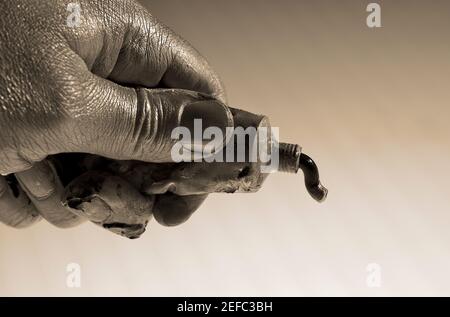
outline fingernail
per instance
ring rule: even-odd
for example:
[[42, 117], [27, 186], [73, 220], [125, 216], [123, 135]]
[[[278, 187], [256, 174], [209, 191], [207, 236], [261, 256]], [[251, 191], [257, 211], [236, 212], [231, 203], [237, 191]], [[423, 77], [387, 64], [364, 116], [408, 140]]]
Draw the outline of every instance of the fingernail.
[[[190, 138], [181, 140], [183, 147], [193, 152], [203, 152], [207, 146], [214, 146], [217, 150], [223, 147], [228, 136], [227, 131], [227, 127], [233, 127], [234, 121], [230, 109], [222, 103], [216, 100], [204, 100], [185, 105], [180, 116], [179, 126], [187, 128], [190, 133]], [[205, 137], [204, 133], [207, 128], [210, 132], [214, 133], [214, 140]], [[223, 136], [222, 138], [219, 138], [219, 133]]]
[[16, 175], [21, 185], [33, 196], [38, 199], [45, 199], [52, 195], [55, 191], [56, 187], [55, 180], [55, 172], [48, 162], [44, 161], [34, 164], [32, 168], [26, 171], [18, 173]]

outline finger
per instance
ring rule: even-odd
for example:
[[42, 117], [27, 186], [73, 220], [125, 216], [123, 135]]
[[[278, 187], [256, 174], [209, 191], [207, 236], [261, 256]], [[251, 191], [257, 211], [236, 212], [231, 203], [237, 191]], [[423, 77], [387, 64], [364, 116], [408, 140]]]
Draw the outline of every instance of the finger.
[[147, 224], [151, 220], [154, 198], [153, 196], [142, 195], [139, 191], [122, 178], [106, 172], [100, 172], [92, 171], [84, 174], [75, 179], [67, 186], [64, 198], [64, 203], [77, 213], [88, 219], [92, 222], [114, 233], [133, 239], [137, 238], [145, 232]]
[[[94, 26], [88, 23], [80, 26], [80, 30], [68, 37], [71, 46], [85, 61], [91, 71], [95, 74], [121, 84], [151, 88], [156, 87], [176, 88], [196, 91], [211, 95], [224, 102], [226, 101], [225, 90], [219, 77], [207, 61], [197, 50], [150, 14], [144, 7], [134, 1], [126, 1], [124, 5], [119, 6], [114, 2], [105, 3], [100, 1], [83, 6], [84, 15], [94, 15], [99, 22]], [[80, 39], [80, 35], [85, 37], [89, 36], [91, 40], [86, 42], [86, 38]]]
[[8, 176], [9, 183], [5, 177], [0, 176], [0, 222], [12, 227], [19, 228], [23, 228], [28, 227], [40, 220], [41, 218], [31, 201], [19, 186], [13, 176]]
[[130, 25], [130, 31], [125, 39], [123, 47], [116, 64], [109, 78], [117, 82], [148, 87], [154, 87], [161, 86], [191, 90], [209, 94], [222, 101], [226, 100], [224, 87], [218, 75], [203, 56], [185, 40], [158, 21], [142, 8], [140, 23]]
[[202, 195], [180, 196], [170, 193], [156, 196], [153, 210], [153, 214], [158, 223], [165, 226], [177, 226], [186, 222], [201, 205], [204, 202], [208, 195]]
[[185, 40], [180, 37], [150, 14], [146, 9], [138, 5], [133, 9], [137, 17], [138, 23], [131, 23], [120, 54], [110, 78], [121, 82], [149, 87], [154, 87], [162, 84], [166, 87], [191, 90], [209, 94], [220, 100], [225, 101], [225, 90], [219, 77], [204, 57]]
[[61, 139], [51, 145], [59, 147], [59, 151], [50, 154], [65, 152], [79, 152], [95, 154], [115, 159], [127, 159], [154, 162], [173, 162], [172, 149], [180, 140], [173, 138], [174, 129], [183, 126], [190, 129], [190, 136], [196, 136], [193, 130], [196, 120], [200, 120], [202, 130], [198, 139], [192, 141], [193, 149], [204, 146], [207, 142], [202, 139], [203, 131], [209, 127], [219, 128], [223, 138], [218, 137], [214, 139], [218, 147], [224, 145], [224, 141], [228, 134], [227, 127], [233, 127], [233, 117], [228, 107], [208, 96], [186, 90], [164, 89], [135, 89], [123, 87], [112, 82], [91, 74], [86, 85], [87, 89], [83, 91], [85, 103], [82, 112], [77, 112], [63, 128], [64, 132], [58, 135]]
[[64, 189], [53, 165], [49, 161], [45, 160], [34, 164], [32, 168], [24, 172], [16, 173], [16, 176], [21, 186], [31, 200], [38, 211], [48, 222], [60, 228], [68, 228], [73, 227], [83, 222], [83, 219], [71, 212], [69, 208], [62, 205], [62, 198]]

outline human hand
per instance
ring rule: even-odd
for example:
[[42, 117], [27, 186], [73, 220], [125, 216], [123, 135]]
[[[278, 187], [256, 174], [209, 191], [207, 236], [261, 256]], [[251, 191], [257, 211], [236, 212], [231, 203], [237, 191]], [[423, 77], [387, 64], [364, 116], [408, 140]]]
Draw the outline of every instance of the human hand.
[[[0, 176], [0, 221], [14, 227], [27, 227], [43, 217], [56, 226], [66, 228], [79, 224], [84, 219], [60, 204], [64, 189], [53, 166], [46, 158], [50, 155], [61, 153], [88, 153], [115, 159], [137, 160], [149, 162], [169, 162], [172, 144], [171, 133], [183, 117], [193, 117], [190, 113], [204, 108], [204, 123], [211, 122], [208, 109], [226, 112], [225, 107], [214, 99], [225, 101], [224, 89], [218, 77], [203, 57], [190, 45], [158, 21], [140, 5], [130, 0], [80, 0], [81, 12], [79, 25], [73, 28], [67, 24], [67, 1], [59, 0], [27, 1], [1, 1], [0, 8], [5, 17], [0, 21], [0, 172], [4, 176]], [[167, 216], [171, 225], [184, 222], [207, 196], [188, 197], [181, 203], [172, 194], [160, 208], [159, 213]], [[229, 125], [226, 113], [215, 125]], [[173, 88], [169, 89], [152, 89], [148, 88]]]

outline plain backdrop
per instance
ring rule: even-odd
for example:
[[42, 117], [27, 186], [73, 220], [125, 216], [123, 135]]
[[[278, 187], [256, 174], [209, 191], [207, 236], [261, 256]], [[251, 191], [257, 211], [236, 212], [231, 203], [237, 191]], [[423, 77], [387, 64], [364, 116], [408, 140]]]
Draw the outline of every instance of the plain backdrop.
[[[301, 175], [272, 175], [258, 194], [212, 195], [187, 224], [176, 228], [164, 228], [153, 222], [141, 240], [129, 241], [89, 224], [65, 231], [54, 228], [44, 222], [22, 232], [0, 225], [0, 295], [54, 295], [65, 296], [96, 295], [185, 296], [210, 295], [300, 296], [307, 295], [450, 295], [450, 221], [449, 160], [450, 40], [450, 3], [446, 1], [379, 1], [382, 9], [382, 28], [370, 29], [366, 26], [366, 7], [369, 1], [167, 0], [143, 1], [153, 14], [188, 40], [204, 54], [221, 75], [227, 87], [230, 105], [269, 116], [285, 141], [300, 143], [319, 165], [323, 181], [330, 191], [328, 202], [319, 205], [307, 195]], [[81, 268], [81, 288], [69, 288], [66, 284], [68, 263], [78, 263]], [[370, 267], [380, 268], [381, 287], [369, 287]]]

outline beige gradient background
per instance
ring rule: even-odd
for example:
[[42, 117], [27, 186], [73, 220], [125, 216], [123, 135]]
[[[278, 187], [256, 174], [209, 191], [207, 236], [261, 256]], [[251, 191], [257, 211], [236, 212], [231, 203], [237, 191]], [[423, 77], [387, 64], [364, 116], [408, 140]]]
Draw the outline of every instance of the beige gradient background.
[[[56, 295], [60, 296], [101, 295], [183, 296], [216, 295], [292, 296], [333, 295], [450, 295], [450, 163], [450, 107], [450, 3], [446, 1], [382, 1], [382, 29], [370, 29], [365, 25], [367, 1], [160, 0], [143, 2], [154, 14], [197, 47], [211, 62], [223, 78], [228, 90], [231, 105], [270, 116], [274, 125], [280, 127], [282, 140], [300, 143], [318, 162], [323, 180], [330, 191], [328, 202], [318, 205], [306, 194], [301, 175], [272, 175], [260, 193], [252, 195], [213, 195], [188, 223], [178, 228], [164, 228], [154, 222], [141, 240], [127, 241], [89, 224], [67, 231], [56, 229], [43, 222], [23, 232], [0, 226], [0, 295]], [[80, 263], [82, 270], [82, 288], [74, 289], [66, 288], [66, 265], [72, 262]], [[369, 288], [366, 284], [368, 263], [378, 263], [381, 267], [381, 288]]]

